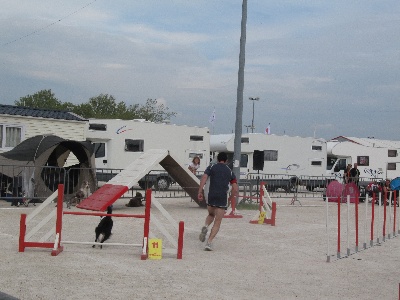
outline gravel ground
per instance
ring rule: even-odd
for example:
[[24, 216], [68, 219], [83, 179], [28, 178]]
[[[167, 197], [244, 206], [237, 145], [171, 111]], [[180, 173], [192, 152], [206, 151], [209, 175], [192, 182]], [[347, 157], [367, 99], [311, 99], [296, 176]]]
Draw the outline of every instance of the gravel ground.
[[[353, 254], [345, 258], [337, 259], [335, 239], [335, 203], [329, 204], [330, 210], [329, 232], [331, 248], [331, 262], [327, 263], [326, 205], [321, 199], [302, 199], [301, 204], [289, 205], [290, 199], [277, 199], [278, 206], [276, 226], [249, 224], [254, 215], [255, 211], [239, 211], [243, 218], [224, 219], [212, 252], [204, 251], [204, 244], [197, 239], [207, 211], [186, 198], [160, 199], [164, 207], [176, 221], [185, 221], [183, 260], [177, 260], [175, 254], [168, 254], [166, 249], [161, 260], [140, 260], [140, 248], [121, 246], [106, 246], [94, 249], [89, 245], [65, 245], [64, 251], [57, 256], [51, 256], [51, 250], [28, 248], [22, 253], [18, 252], [20, 214], [29, 213], [36, 207], [11, 207], [9, 202], [0, 200], [1, 292], [19, 299], [240, 299], [399, 299], [400, 238], [396, 236], [378, 245]], [[64, 216], [62, 240], [94, 241], [94, 229], [99, 221], [99, 216]], [[143, 219], [114, 218], [113, 234], [109, 242], [120, 243], [141, 243], [143, 228]], [[114, 213], [143, 213], [145, 208], [126, 208], [127, 199], [120, 199], [114, 205]], [[152, 225], [151, 229], [155, 237], [162, 238], [164, 246], [169, 247], [167, 241]], [[55, 208], [53, 204], [43, 210], [46, 215]], [[346, 243], [342, 242], [342, 249], [346, 250]], [[28, 225], [28, 230], [38, 222]], [[162, 216], [157, 217], [164, 223]]]

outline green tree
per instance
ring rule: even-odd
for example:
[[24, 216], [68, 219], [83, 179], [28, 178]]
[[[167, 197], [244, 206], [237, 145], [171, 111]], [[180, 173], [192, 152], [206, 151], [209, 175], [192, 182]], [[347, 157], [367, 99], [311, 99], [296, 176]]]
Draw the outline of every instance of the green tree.
[[156, 99], [147, 99], [145, 106], [139, 107], [138, 113], [139, 117], [148, 121], [159, 122], [161, 122], [165, 120], [169, 120], [170, 118], [175, 116], [177, 114], [174, 112], [168, 112], [169, 108], [164, 106], [164, 104], [158, 104]]
[[16, 106], [21, 106], [35, 108], [45, 108], [49, 109], [60, 110], [64, 108], [62, 102], [59, 101], [51, 91], [50, 89], [48, 90], [42, 90], [32, 95], [28, 95], [24, 97], [21, 97], [20, 100], [16, 100], [15, 103]]
[[123, 119], [125, 120], [138, 119], [143, 119], [154, 122], [161, 122], [171, 118], [177, 114], [174, 112], [169, 112], [169, 108], [159, 103], [154, 99], [147, 99], [146, 104], [142, 106], [135, 104], [127, 106], [125, 102], [117, 102], [113, 95], [103, 94], [90, 98], [88, 102], [76, 105], [70, 102], [63, 103], [57, 99], [51, 91], [52, 90], [43, 90], [31, 95], [21, 97], [19, 101], [15, 101], [15, 105], [36, 108], [45, 108], [50, 109], [70, 111], [85, 118]]

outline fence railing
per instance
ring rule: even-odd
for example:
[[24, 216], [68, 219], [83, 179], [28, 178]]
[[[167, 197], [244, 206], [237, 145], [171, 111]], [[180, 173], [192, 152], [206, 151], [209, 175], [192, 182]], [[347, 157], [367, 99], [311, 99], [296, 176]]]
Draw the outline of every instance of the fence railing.
[[[59, 184], [64, 184], [65, 188], [65, 194], [70, 195], [74, 195], [81, 187], [83, 182], [88, 182], [92, 193], [102, 185], [121, 172], [122, 169], [99, 168], [95, 169], [83, 168], [63, 168], [46, 166], [40, 167], [16, 165], [12, 166], [8, 165], [0, 165], [0, 197], [9, 199], [16, 198], [28, 198], [42, 200], [46, 198], [56, 190]], [[326, 193], [326, 188], [329, 183], [337, 178], [333, 176], [298, 176], [287, 174], [282, 175], [276, 174], [269, 174], [249, 173], [247, 177], [239, 181], [240, 192], [244, 198], [253, 201], [257, 201], [257, 193], [259, 193], [259, 186], [263, 181], [267, 190], [272, 197], [310, 197], [323, 198]], [[153, 170], [139, 180], [138, 185], [133, 187], [131, 195], [127, 194], [126, 197], [134, 196], [134, 190], [143, 190], [148, 188], [152, 189], [156, 197], [165, 198], [171, 198], [190, 197], [180, 185], [176, 183], [172, 177], [164, 170]], [[373, 180], [361, 177], [358, 184], [360, 188], [361, 194], [365, 194], [365, 190], [367, 186]], [[197, 172], [196, 176], [200, 179], [204, 172]], [[384, 179], [378, 178], [374, 181], [380, 181]]]

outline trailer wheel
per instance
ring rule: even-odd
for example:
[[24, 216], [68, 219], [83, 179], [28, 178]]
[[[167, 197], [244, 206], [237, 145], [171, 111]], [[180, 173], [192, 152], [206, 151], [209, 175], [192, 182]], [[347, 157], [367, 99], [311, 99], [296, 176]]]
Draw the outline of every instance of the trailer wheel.
[[297, 177], [291, 177], [288, 184], [287, 188], [285, 189], [287, 193], [294, 192], [296, 192], [297, 188], [297, 187], [300, 183], [300, 179]]
[[142, 181], [139, 181], [138, 184], [139, 185], [141, 189], [145, 190], [150, 188], [154, 185], [150, 182]]
[[157, 179], [157, 189], [160, 190], [167, 190], [169, 188], [170, 184], [169, 180], [165, 177], [161, 177]]

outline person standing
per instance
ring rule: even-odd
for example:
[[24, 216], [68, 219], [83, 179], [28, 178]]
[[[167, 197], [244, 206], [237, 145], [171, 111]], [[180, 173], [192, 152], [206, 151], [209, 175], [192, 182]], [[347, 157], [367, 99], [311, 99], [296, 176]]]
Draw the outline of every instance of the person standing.
[[350, 180], [356, 184], [358, 187], [359, 182], [360, 172], [357, 167], [358, 167], [357, 163], [354, 163], [354, 167], [350, 170]]
[[343, 178], [343, 183], [346, 184], [350, 182], [350, 170], [352, 169], [352, 165], [350, 164], [349, 163], [344, 171]]
[[212, 242], [218, 232], [228, 204], [228, 198], [229, 184], [232, 187], [229, 201], [236, 201], [238, 190], [237, 180], [235, 175], [230, 168], [226, 165], [227, 159], [227, 154], [224, 152], [220, 152], [217, 157], [217, 163], [207, 167], [201, 179], [198, 194], [198, 201], [204, 201], [204, 193], [203, 189], [208, 179], [209, 181], [209, 187], [207, 203], [208, 214], [205, 221], [205, 224], [202, 228], [199, 237], [200, 241], [204, 242], [208, 231], [208, 227], [213, 223], [214, 223], [207, 241], [205, 248], [206, 251], [212, 251]]

